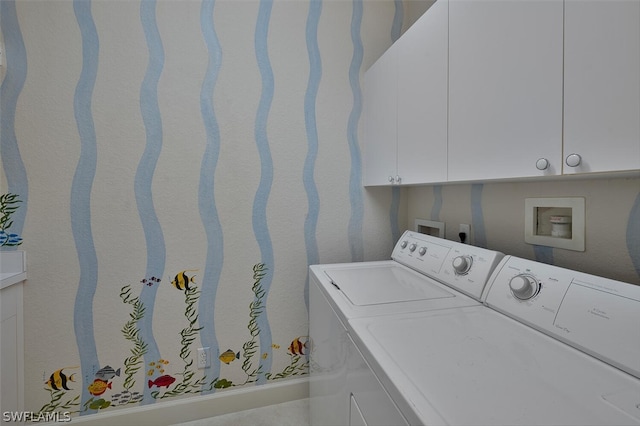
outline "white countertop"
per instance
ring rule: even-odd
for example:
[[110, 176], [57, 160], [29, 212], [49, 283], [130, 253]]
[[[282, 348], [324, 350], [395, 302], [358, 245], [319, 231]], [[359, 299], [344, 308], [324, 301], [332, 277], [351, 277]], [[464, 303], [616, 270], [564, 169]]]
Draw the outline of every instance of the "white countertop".
[[26, 255], [25, 251], [0, 251], [0, 289], [2, 289], [21, 282], [27, 278], [26, 273]]

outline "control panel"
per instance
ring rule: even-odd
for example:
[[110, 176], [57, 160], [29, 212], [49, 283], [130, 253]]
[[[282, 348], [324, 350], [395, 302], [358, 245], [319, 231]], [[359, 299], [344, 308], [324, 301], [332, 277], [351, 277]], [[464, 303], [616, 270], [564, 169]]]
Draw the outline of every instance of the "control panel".
[[392, 257], [396, 261], [453, 288], [479, 300], [481, 296], [485, 285], [494, 269], [498, 264], [504, 255], [498, 252], [435, 237], [411, 231], [406, 231], [395, 246]]
[[505, 256], [490, 279], [482, 298], [486, 305], [615, 366], [640, 378], [640, 286], [633, 285], [512, 256]]

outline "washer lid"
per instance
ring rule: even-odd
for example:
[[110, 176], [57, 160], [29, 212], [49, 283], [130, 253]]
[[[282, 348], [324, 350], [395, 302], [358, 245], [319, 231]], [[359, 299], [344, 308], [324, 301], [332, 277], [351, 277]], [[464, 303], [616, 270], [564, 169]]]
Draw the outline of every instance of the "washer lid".
[[426, 277], [400, 266], [392, 265], [381, 265], [377, 266], [368, 266], [360, 268], [333, 269], [325, 271], [333, 283], [354, 305], [363, 306], [412, 301], [449, 298], [454, 296], [454, 294], [433, 283]]

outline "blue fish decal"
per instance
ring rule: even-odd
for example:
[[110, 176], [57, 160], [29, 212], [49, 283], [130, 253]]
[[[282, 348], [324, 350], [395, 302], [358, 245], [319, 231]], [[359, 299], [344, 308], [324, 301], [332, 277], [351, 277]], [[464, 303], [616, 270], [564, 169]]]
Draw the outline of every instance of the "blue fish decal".
[[114, 370], [111, 366], [108, 365], [103, 368], [102, 368], [95, 374], [95, 378], [105, 381], [109, 381], [110, 380], [116, 376], [120, 376], [121, 370], [119, 367], [118, 370]]

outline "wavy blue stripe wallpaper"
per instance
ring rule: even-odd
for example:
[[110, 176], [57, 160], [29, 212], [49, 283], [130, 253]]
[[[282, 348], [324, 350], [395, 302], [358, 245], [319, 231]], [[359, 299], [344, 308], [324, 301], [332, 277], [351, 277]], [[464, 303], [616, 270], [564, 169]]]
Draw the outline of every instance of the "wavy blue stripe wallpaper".
[[349, 78], [353, 99], [353, 104], [349, 119], [347, 131], [351, 162], [351, 168], [349, 189], [351, 209], [351, 217], [348, 232], [351, 247], [352, 261], [362, 261], [364, 257], [364, 251], [362, 231], [362, 220], [364, 212], [362, 188], [362, 169], [360, 148], [358, 142], [357, 127], [362, 111], [362, 97], [360, 83], [360, 74], [363, 57], [363, 49], [360, 31], [362, 22], [363, 8], [362, 0], [352, 0], [353, 12], [351, 22], [351, 38], [353, 45], [353, 54], [349, 71]]
[[[268, 297], [273, 275], [268, 268], [275, 268], [273, 250], [267, 218], [267, 205], [273, 180], [273, 165], [267, 131], [268, 117], [274, 90], [274, 77], [269, 59], [267, 39], [273, 0], [261, 0], [258, 15], [255, 34], [255, 46], [256, 58], [262, 81], [262, 91], [256, 117], [255, 130], [256, 143], [260, 158], [261, 173], [259, 185], [254, 198], [253, 217], [253, 228], [261, 253], [261, 262], [268, 267], [262, 282], [264, 296]], [[265, 374], [271, 370], [271, 330], [265, 308], [258, 313], [257, 324], [260, 330], [260, 345], [265, 356], [261, 357], [258, 372], [257, 384], [262, 384], [266, 382]]]
[[443, 200], [442, 199], [442, 185], [433, 186], [433, 193], [434, 201], [431, 210], [430, 216], [431, 220], [436, 221], [440, 221], [440, 215], [441, 213]]
[[631, 260], [638, 276], [640, 276], [640, 191], [639, 191], [632, 208], [631, 208], [627, 224], [626, 235], [626, 243]]
[[[260, 385], [307, 374], [311, 343], [308, 337], [308, 264], [386, 258], [399, 231], [400, 191], [364, 191], [361, 181], [362, 76], [371, 62], [397, 38], [403, 22], [401, 2], [249, 0], [86, 2], [15, 1], [0, 2], [7, 68], [2, 68], [1, 193], [16, 193], [22, 201], [14, 216], [14, 230], [24, 233], [21, 248], [28, 252], [29, 285], [25, 290], [26, 332], [25, 409], [35, 412], [71, 411], [72, 415], [86, 415], [223, 391], [229, 388]], [[209, 367], [196, 368], [198, 348], [207, 348]]]
[[404, 3], [400, 0], [394, 0], [394, 4], [395, 10], [391, 32], [391, 37], [393, 43], [400, 37], [402, 33], [402, 29], [404, 18]]
[[[80, 360], [83, 389], [81, 403], [88, 401], [90, 396], [87, 386], [91, 383], [92, 373], [100, 368], [96, 346], [93, 312], [94, 297], [98, 279], [98, 262], [93, 239], [90, 202], [97, 161], [97, 144], [91, 106], [97, 71], [99, 46], [98, 37], [91, 13], [91, 2], [76, 0], [73, 4], [77, 20], [82, 36], [82, 53], [83, 65], [74, 96], [74, 109], [81, 145], [80, 157], [78, 161], [71, 189], [70, 208], [72, 230], [77, 252], [80, 271], [80, 277], [74, 305], [74, 328]], [[92, 412], [88, 410], [81, 414]]]
[[[165, 60], [161, 37], [157, 26], [156, 17], [157, 2], [153, 0], [142, 0], [140, 4], [140, 17], [148, 49], [148, 65], [140, 90], [140, 107], [146, 133], [145, 149], [138, 165], [134, 184], [139, 215], [145, 234], [147, 261], [145, 279], [163, 276], [165, 269], [166, 249], [162, 226], [159, 221], [153, 201], [153, 180], [156, 167], [163, 145], [162, 118], [158, 101], [158, 86]], [[140, 292], [139, 300], [145, 308], [144, 314], [137, 323], [139, 337], [145, 344], [144, 363], [148, 364], [161, 358], [160, 348], [156, 342], [153, 329], [154, 308], [158, 286], [143, 286]], [[151, 387], [144, 387], [143, 396], [143, 404], [154, 403], [155, 399], [151, 397]]]
[[[322, 61], [318, 44], [318, 27], [322, 10], [322, 0], [310, 0], [309, 9], [306, 25], [305, 37], [309, 61], [309, 76], [304, 101], [304, 115], [307, 140], [307, 151], [303, 171], [303, 179], [307, 200], [308, 210], [305, 220], [304, 226], [307, 263], [311, 265], [319, 262], [318, 244], [316, 235], [318, 222], [320, 203], [319, 195], [314, 175], [318, 152], [318, 134], [316, 112], [317, 97], [322, 74]], [[307, 275], [305, 286], [305, 304], [308, 311], [309, 301], [309, 276]]]
[[[201, 30], [208, 50], [208, 65], [203, 81], [200, 96], [200, 106], [203, 124], [206, 130], [206, 148], [201, 162], [198, 201], [200, 215], [207, 239], [205, 267], [202, 284], [202, 292], [198, 306], [200, 327], [208, 331], [201, 333], [201, 340], [203, 347], [218, 348], [216, 352], [220, 352], [215, 332], [215, 308], [217, 290], [220, 282], [220, 277], [224, 259], [224, 243], [222, 227], [216, 205], [215, 188], [215, 172], [219, 157], [221, 141], [220, 133], [215, 110], [213, 106], [214, 92], [222, 63], [222, 49], [216, 33], [213, 16], [215, 0], [202, 1], [200, 14]], [[208, 383], [220, 376], [220, 361], [217, 357], [211, 361], [211, 368], [205, 372], [205, 382]], [[203, 394], [212, 393], [215, 389], [208, 390], [203, 383]]]
[[15, 126], [17, 102], [24, 85], [28, 71], [25, 47], [19, 23], [17, 17], [15, 0], [0, 1], [0, 27], [5, 46], [5, 57], [6, 71], [0, 87], [0, 154], [2, 166], [6, 171], [4, 175], [7, 181], [7, 193], [18, 194], [22, 202], [22, 208], [12, 215], [13, 225], [11, 231], [21, 236], [23, 230], [28, 202], [28, 185], [26, 171], [21, 155], [17, 139]]
[[481, 247], [487, 248], [487, 241], [482, 204], [483, 199], [482, 194], [484, 185], [481, 183], [471, 185], [471, 225], [474, 230], [474, 245]]

